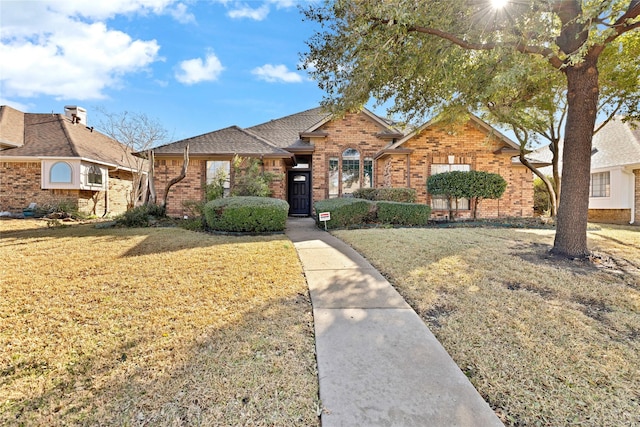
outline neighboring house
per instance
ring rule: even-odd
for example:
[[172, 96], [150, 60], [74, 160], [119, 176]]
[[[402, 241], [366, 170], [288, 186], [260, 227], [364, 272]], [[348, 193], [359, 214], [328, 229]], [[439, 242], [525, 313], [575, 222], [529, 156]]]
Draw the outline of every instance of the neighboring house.
[[[640, 123], [622, 122], [623, 117], [616, 116], [594, 135], [592, 143], [590, 191], [588, 221], [625, 224], [629, 223], [640, 225]], [[550, 153], [546, 145], [531, 154], [537, 159], [550, 162]], [[540, 168], [544, 174], [551, 175], [550, 167]], [[562, 143], [559, 150], [562, 156]], [[559, 167], [560, 174], [562, 170], [560, 161]]]
[[81, 212], [100, 216], [124, 212], [131, 203], [130, 197], [135, 172], [141, 170], [142, 160], [132, 155], [127, 147], [87, 126], [86, 110], [76, 106], [65, 106], [65, 114], [44, 114], [24, 113], [8, 106], [0, 106], [0, 211], [19, 213], [33, 202], [42, 207], [64, 204], [71, 204]]
[[[479, 215], [483, 217], [533, 216], [533, 190], [531, 173], [517, 161], [512, 159], [519, 152], [516, 144], [474, 116], [456, 133], [451, 133], [431, 122], [406, 135], [383, 119], [365, 109], [358, 113], [347, 114], [343, 117], [334, 117], [319, 107], [244, 129], [234, 126], [179, 141], [155, 148], [155, 186], [160, 200], [167, 182], [180, 173], [185, 145], [190, 144], [190, 159], [186, 178], [173, 187], [167, 201], [167, 213], [176, 216], [189, 215], [183, 202], [203, 200], [205, 186], [220, 168], [231, 174], [229, 185], [233, 183], [233, 172], [230, 164], [234, 155], [261, 158], [264, 170], [277, 175], [271, 186], [273, 196], [289, 201], [291, 215], [311, 215], [314, 201], [349, 195], [358, 188], [373, 187], [409, 187], [417, 190], [418, 202], [432, 204], [434, 217], [448, 216], [448, 209], [444, 200], [432, 197], [426, 191], [426, 180], [430, 175], [451, 170], [480, 170], [502, 174], [508, 184], [505, 194], [498, 200], [486, 200], [481, 203]], [[470, 217], [468, 202], [459, 204], [460, 217]]]

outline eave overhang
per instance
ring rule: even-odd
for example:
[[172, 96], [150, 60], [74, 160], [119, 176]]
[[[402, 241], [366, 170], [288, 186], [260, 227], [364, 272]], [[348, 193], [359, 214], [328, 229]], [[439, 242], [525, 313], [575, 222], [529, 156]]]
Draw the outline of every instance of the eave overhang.
[[378, 152], [374, 157], [375, 160], [383, 158], [388, 156], [399, 155], [405, 155], [412, 154], [414, 150], [413, 149], [401, 148], [395, 148], [393, 149], [385, 149]]

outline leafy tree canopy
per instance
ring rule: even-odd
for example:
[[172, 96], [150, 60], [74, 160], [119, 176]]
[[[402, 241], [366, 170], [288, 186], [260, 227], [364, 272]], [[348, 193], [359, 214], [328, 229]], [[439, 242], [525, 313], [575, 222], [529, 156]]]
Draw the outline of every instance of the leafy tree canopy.
[[[624, 49], [616, 48], [619, 37], [640, 27], [640, 0], [557, 0], [509, 1], [500, 9], [489, 0], [458, 0], [425, 2], [417, 0], [327, 0], [321, 6], [311, 5], [305, 11], [306, 17], [321, 24], [323, 29], [308, 41], [309, 51], [303, 55], [303, 64], [326, 93], [324, 104], [339, 113], [360, 108], [372, 97], [380, 104], [394, 101], [390, 113], [399, 113], [409, 120], [422, 119], [444, 110], [453, 111], [476, 106], [494, 96], [532, 103], [552, 108], [553, 98], [544, 94], [547, 86], [554, 87], [566, 78], [566, 91], [560, 92], [567, 105], [563, 166], [565, 187], [560, 204], [553, 252], [570, 257], [584, 257], [588, 254], [586, 236], [591, 144], [600, 97], [599, 58], [608, 56], [607, 64], [638, 64], [638, 56], [625, 56]], [[536, 78], [538, 70], [556, 70], [552, 80]], [[629, 46], [637, 43], [637, 36], [632, 36]], [[611, 93], [614, 97], [620, 94], [616, 89]]]

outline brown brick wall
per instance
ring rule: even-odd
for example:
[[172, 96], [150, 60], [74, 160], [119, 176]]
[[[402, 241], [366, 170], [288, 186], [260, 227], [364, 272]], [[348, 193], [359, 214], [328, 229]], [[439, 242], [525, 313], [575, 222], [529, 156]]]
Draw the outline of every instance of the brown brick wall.
[[[167, 201], [167, 214], [171, 216], [178, 217], [190, 214], [190, 210], [183, 206], [184, 201], [202, 201], [204, 198], [204, 185], [206, 182], [206, 160], [190, 158], [185, 178], [170, 189]], [[158, 204], [163, 202], [165, 187], [170, 180], [178, 176], [181, 172], [184, 160], [181, 156], [180, 158], [156, 159], [155, 166], [155, 186]]]
[[[32, 202], [36, 202], [40, 206], [54, 205], [62, 202], [71, 204], [77, 207], [80, 212], [101, 216], [105, 213], [105, 192], [97, 192], [82, 190], [41, 189], [41, 166], [39, 162], [2, 162], [0, 166], [0, 210], [19, 213]], [[109, 174], [109, 211], [113, 214], [118, 214], [126, 211], [126, 196], [131, 187], [131, 173], [123, 171]]]
[[117, 215], [126, 212], [129, 202], [130, 195], [132, 191], [132, 186], [133, 174], [130, 172], [120, 170], [109, 173], [109, 208], [108, 206], [109, 215]]
[[61, 202], [77, 204], [79, 190], [45, 190], [41, 189], [41, 166], [40, 162], [2, 162], [0, 165], [0, 211], [8, 211], [14, 213], [19, 213], [31, 203], [34, 202], [41, 206], [45, 206], [55, 204]]
[[[372, 119], [362, 114], [348, 114], [344, 117], [329, 122], [320, 127], [319, 131], [329, 133], [326, 138], [314, 138], [310, 141], [316, 146], [312, 161], [313, 191], [313, 201], [322, 200], [328, 198], [328, 190], [327, 175], [329, 159], [333, 157], [340, 158], [343, 151], [349, 148], [359, 150], [361, 161], [365, 158], [373, 158], [375, 154], [388, 145], [389, 142], [374, 136], [382, 130]], [[381, 180], [378, 161], [374, 170], [376, 184]]]
[[589, 209], [588, 214], [588, 221], [596, 223], [626, 224], [630, 223], [631, 217], [631, 209]]
[[[497, 200], [482, 200], [478, 209], [478, 216], [486, 218], [497, 217], [521, 216], [528, 217], [533, 216], [533, 196], [532, 173], [523, 166], [512, 166], [510, 154], [493, 154], [503, 145], [498, 141], [488, 138], [486, 134], [469, 123], [463, 130], [453, 134], [437, 129], [428, 129], [403, 145], [404, 148], [409, 148], [414, 150], [410, 157], [410, 187], [416, 189], [419, 203], [431, 203], [430, 197], [426, 190], [426, 181], [430, 174], [431, 164], [449, 164], [449, 155], [454, 156], [454, 164], [469, 164], [471, 169], [500, 174], [507, 182], [507, 188], [502, 198]], [[394, 168], [393, 184], [406, 182], [402, 175], [404, 171]], [[432, 217], [448, 216], [448, 212], [433, 211]], [[461, 218], [471, 217], [471, 211], [458, 211]], [[400, 160], [402, 156], [394, 156]]]
[[[185, 178], [170, 189], [167, 204], [167, 212], [168, 216], [180, 217], [191, 214], [191, 210], [182, 205], [187, 201], [204, 201], [204, 188], [206, 181], [206, 160], [233, 160], [229, 158], [225, 159], [218, 158], [214, 159], [190, 158]], [[183, 157], [178, 158], [156, 159], [155, 166], [155, 185], [159, 204], [163, 201], [165, 187], [168, 182], [179, 175], [182, 169]], [[281, 159], [264, 159], [263, 170], [274, 174], [274, 178], [271, 184], [272, 197], [287, 200], [286, 185], [285, 162]], [[231, 184], [233, 187], [233, 168], [231, 168]]]

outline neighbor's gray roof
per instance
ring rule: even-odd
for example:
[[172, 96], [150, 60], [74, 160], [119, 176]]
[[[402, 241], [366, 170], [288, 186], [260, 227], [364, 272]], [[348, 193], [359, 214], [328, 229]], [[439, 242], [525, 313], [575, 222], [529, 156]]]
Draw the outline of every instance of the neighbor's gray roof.
[[[640, 122], [635, 122], [635, 129], [632, 122], [623, 122], [623, 116], [616, 116], [594, 135], [592, 142], [591, 169], [597, 169], [636, 164], [640, 164]], [[537, 149], [527, 156], [543, 162], [551, 163], [551, 153], [547, 145]], [[559, 164], [560, 172], [562, 169], [563, 141], [559, 143], [559, 154], [560, 160]], [[546, 174], [551, 174], [551, 167], [547, 167], [539, 169]]]
[[326, 119], [330, 114], [321, 107], [318, 107], [253, 126], [247, 129], [261, 136], [275, 145], [281, 148], [286, 148], [295, 144], [299, 139], [299, 134], [304, 131], [311, 128], [318, 123]]
[[286, 157], [290, 157], [291, 153], [277, 147], [259, 135], [249, 130], [242, 129], [236, 126], [231, 126], [226, 128], [201, 135], [185, 139], [154, 148], [154, 155], [182, 155], [187, 144], [189, 145], [189, 151], [190, 155], [221, 155], [225, 156], [242, 155], [269, 155]]
[[635, 122], [635, 129], [632, 127], [631, 122], [622, 122], [623, 117], [617, 116], [610, 121], [598, 132], [594, 136], [592, 144], [591, 169], [596, 169], [634, 164], [640, 164], [640, 122]]
[[32, 157], [36, 158], [49, 157], [77, 157], [101, 163], [128, 168], [135, 167], [141, 160], [131, 155], [131, 150], [127, 147], [99, 132], [87, 127], [83, 124], [72, 124], [70, 119], [62, 114], [52, 114], [24, 113], [7, 106], [0, 106], [0, 125], [2, 138], [12, 138], [10, 142], [20, 146], [0, 151], [0, 157]]

